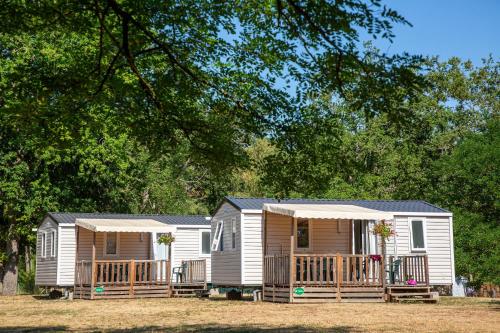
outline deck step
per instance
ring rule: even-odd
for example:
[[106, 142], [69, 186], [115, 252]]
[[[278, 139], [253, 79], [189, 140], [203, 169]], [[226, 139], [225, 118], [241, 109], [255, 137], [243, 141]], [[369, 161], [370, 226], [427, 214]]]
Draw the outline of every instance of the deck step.
[[414, 291], [418, 290], [419, 291], [423, 291], [430, 292], [430, 287], [426, 287], [410, 286], [402, 286], [398, 287], [390, 286], [392, 287], [387, 287], [388, 292], [397, 291]]
[[395, 303], [404, 302], [416, 302], [433, 303], [437, 303], [437, 301], [436, 299], [428, 298], [407, 298], [393, 297], [395, 298], [391, 298], [391, 302], [397, 302]]
[[347, 298], [343, 298], [342, 300], [341, 298], [341, 303], [385, 303], [385, 300], [382, 298], [350, 298], [352, 299]]
[[430, 297], [431, 295], [431, 293], [420, 293], [417, 292], [413, 293], [390, 293], [391, 296], [399, 297], [416, 296], [426, 296]]

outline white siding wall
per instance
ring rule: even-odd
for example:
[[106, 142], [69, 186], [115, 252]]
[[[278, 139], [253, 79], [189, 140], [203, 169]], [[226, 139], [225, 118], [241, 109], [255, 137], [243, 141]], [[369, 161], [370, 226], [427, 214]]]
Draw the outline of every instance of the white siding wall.
[[243, 263], [242, 270], [243, 285], [262, 285], [262, 214], [242, 214], [242, 235], [243, 233], [242, 242], [242, 261]]
[[175, 241], [172, 245], [173, 249], [172, 253], [173, 255], [173, 266], [171, 267], [176, 267], [180, 266], [183, 260], [189, 260], [204, 259], [206, 260], [207, 278], [207, 282], [211, 282], [211, 260], [210, 255], [201, 255], [200, 230], [205, 230], [210, 231], [210, 229], [188, 228], [183, 228], [178, 225], [175, 235]]
[[[212, 219], [211, 234], [211, 238], [213, 239], [217, 222], [221, 220], [224, 221], [223, 238], [224, 244], [223, 251], [211, 251], [211, 275], [212, 283], [216, 285], [242, 285], [241, 262], [241, 212], [227, 202], [221, 206]], [[231, 249], [231, 222], [234, 218], [237, 224], [236, 231], [236, 249]]]
[[[426, 219], [426, 244], [429, 263], [429, 273], [430, 283], [436, 285], [449, 284], [453, 284], [452, 269], [453, 265], [451, 256], [452, 246], [450, 236], [450, 221], [448, 217], [426, 217], [423, 215]], [[407, 216], [397, 216], [395, 219], [395, 227], [397, 239], [391, 238], [387, 245], [387, 255], [395, 254], [397, 249], [397, 255], [405, 255], [412, 254], [411, 250], [410, 237], [409, 221]]]
[[74, 225], [60, 225], [58, 229], [59, 238], [58, 257], [58, 265], [57, 286], [74, 286], [74, 270], [75, 266], [76, 244], [76, 238], [75, 229]]
[[[57, 250], [56, 253], [56, 257], [51, 257], [51, 251], [50, 247], [51, 243], [51, 231], [56, 231], [56, 239], [55, 246], [58, 247], [57, 234], [57, 224], [51, 219], [48, 216], [39, 227], [37, 232], [36, 255], [36, 267], [35, 284], [41, 286], [57, 286]], [[41, 234], [46, 232], [46, 258], [41, 258], [42, 250], [42, 243]]]

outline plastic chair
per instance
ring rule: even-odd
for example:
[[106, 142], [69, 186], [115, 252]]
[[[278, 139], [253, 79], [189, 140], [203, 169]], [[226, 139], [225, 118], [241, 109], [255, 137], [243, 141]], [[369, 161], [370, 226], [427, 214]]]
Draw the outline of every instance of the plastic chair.
[[187, 266], [187, 264], [183, 262], [181, 265], [173, 268], [172, 273], [176, 275], [176, 283], [183, 282], [184, 282], [185, 274]]
[[391, 284], [393, 284], [397, 281], [400, 282], [400, 277], [399, 273], [400, 269], [399, 270], [401, 263], [401, 259], [396, 259], [398, 260], [393, 261], [392, 265], [390, 265], [388, 273], [389, 273], [390, 281]]

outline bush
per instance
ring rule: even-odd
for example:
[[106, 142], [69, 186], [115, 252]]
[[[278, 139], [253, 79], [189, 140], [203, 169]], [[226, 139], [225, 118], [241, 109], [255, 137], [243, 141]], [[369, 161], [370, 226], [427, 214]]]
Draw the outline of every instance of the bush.
[[18, 292], [21, 294], [40, 294], [40, 290], [35, 284], [35, 270], [32, 270], [29, 272], [22, 270], [19, 271], [18, 284]]

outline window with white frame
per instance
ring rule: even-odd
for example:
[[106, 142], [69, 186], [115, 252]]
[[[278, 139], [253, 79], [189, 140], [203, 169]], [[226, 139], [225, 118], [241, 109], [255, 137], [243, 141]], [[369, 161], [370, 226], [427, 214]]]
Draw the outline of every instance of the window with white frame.
[[223, 251], [222, 239], [223, 227], [223, 221], [222, 220], [217, 222], [214, 235], [214, 236], [211, 247], [212, 252], [213, 251]]
[[234, 218], [232, 219], [231, 238], [231, 248], [234, 249], [236, 248], [236, 219]]
[[118, 256], [119, 252], [119, 236], [117, 232], [108, 232], [104, 234], [104, 256]]
[[411, 243], [411, 247], [412, 251], [426, 251], [426, 223], [425, 218], [409, 218], [410, 225]]
[[56, 230], [55, 232], [54, 230], [50, 232], [50, 255], [51, 257], [55, 257], [56, 255]]
[[46, 247], [47, 245], [46, 240], [47, 234], [44, 232], [43, 231], [40, 235], [41, 241], [41, 256], [42, 258], [46, 258]]
[[211, 251], [210, 242], [211, 232], [208, 230], [201, 230], [200, 233], [200, 253], [199, 251], [200, 256], [209, 256]]
[[306, 250], [310, 249], [311, 245], [311, 224], [309, 219], [298, 219], [296, 223], [296, 246], [298, 250]]

